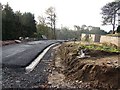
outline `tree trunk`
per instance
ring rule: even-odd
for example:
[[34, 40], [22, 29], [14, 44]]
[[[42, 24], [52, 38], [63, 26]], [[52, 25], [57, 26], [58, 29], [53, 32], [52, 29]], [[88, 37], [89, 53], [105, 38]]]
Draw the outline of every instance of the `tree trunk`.
[[115, 25], [113, 23], [113, 29], [112, 34], [115, 34]]
[[115, 24], [116, 18], [116, 14], [114, 14], [113, 19], [113, 34], [115, 34]]
[[54, 28], [53, 26], [53, 28], [54, 32], [53, 30], [54, 34], [54, 38], [56, 41], [56, 26], [55, 28], [56, 24], [56, 19], [55, 18], [56, 16], [54, 12], [53, 23]]

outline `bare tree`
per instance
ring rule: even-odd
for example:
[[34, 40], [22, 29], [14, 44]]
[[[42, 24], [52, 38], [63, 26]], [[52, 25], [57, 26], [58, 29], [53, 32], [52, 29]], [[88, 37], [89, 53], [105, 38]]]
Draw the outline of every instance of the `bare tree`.
[[46, 11], [48, 22], [49, 26], [50, 24], [51, 29], [53, 32], [53, 38], [56, 39], [56, 32], [55, 34], [56, 30], [56, 17], [55, 8], [53, 7], [49, 7]]
[[40, 24], [41, 24], [45, 26], [46, 26], [46, 18], [42, 16], [40, 16], [38, 17], [39, 23]]

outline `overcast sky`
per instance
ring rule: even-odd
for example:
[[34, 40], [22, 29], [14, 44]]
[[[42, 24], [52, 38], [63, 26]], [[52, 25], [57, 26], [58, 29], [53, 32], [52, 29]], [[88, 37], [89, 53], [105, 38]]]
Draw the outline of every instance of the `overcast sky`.
[[78, 25], [80, 26], [84, 24], [86, 25], [90, 25], [100, 27], [105, 30], [108, 31], [111, 29], [112, 29], [112, 27], [106, 26], [101, 26], [102, 22], [100, 21], [102, 21], [101, 16], [103, 16], [99, 13], [101, 13], [101, 9], [105, 4], [109, 2], [113, 1], [115, 0], [1, 0], [2, 5], [3, 4], [6, 4], [8, 2], [10, 6], [11, 6], [14, 11], [16, 11], [20, 10], [22, 12], [30, 12], [34, 14], [35, 14], [35, 18], [37, 21], [38, 17], [39, 16], [44, 15], [46, 9], [50, 7], [51, 6], [55, 7], [57, 16], [57, 28], [59, 28], [62, 26], [60, 25], [65, 26], [72, 28], [74, 25]]

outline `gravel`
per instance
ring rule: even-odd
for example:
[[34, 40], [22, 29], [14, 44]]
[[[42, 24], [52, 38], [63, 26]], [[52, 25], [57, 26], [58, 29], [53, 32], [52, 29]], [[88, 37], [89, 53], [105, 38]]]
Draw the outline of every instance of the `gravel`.
[[[3, 89], [7, 89], [9, 90], [9, 88], [22, 88], [22, 90], [28, 88], [28, 89], [33, 88], [48, 88], [46, 89], [42, 89], [45, 90], [85, 90], [89, 88], [89, 83], [84, 83], [83, 85], [82, 81], [76, 81], [62, 80], [63, 75], [58, 72], [57, 71], [55, 67], [53, 65], [53, 61], [52, 59], [54, 58], [52, 54], [52, 49], [50, 49], [45, 56], [32, 72], [28, 73], [27, 74], [23, 68], [19, 69], [21, 68], [8, 68], [4, 67], [2, 70], [2, 87]], [[52, 80], [54, 81], [49, 81], [49, 76], [52, 75], [52, 77], [54, 78], [50, 80]], [[54, 80], [53, 79], [57, 79], [56, 80]], [[57, 73], [52, 73], [55, 72]], [[55, 75], [55, 78], [54, 77]], [[57, 78], [56, 77], [57, 75]]]
[[2, 68], [2, 86], [3, 90], [5, 88], [38, 88], [42, 85], [46, 83], [47, 83], [47, 78], [49, 71], [48, 73], [49, 65], [51, 62], [51, 50], [53, 49], [49, 50], [45, 56], [41, 61], [32, 72], [28, 73], [27, 74], [23, 68], [19, 69], [21, 68], [8, 68], [6, 67]]

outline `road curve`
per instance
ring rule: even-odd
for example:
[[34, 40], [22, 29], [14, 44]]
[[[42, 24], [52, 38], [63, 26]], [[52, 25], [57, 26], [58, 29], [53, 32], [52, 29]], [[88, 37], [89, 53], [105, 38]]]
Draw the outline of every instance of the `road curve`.
[[34, 41], [20, 44], [16, 44], [4, 46], [2, 48], [2, 66], [5, 67], [15, 67], [22, 68], [28, 66], [41, 52], [48, 46], [54, 43], [56, 43], [59, 41], [55, 40], [46, 40], [44, 41]]

